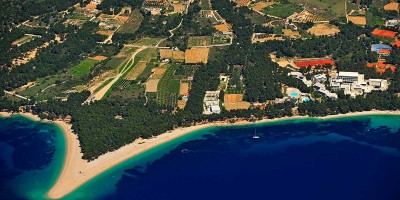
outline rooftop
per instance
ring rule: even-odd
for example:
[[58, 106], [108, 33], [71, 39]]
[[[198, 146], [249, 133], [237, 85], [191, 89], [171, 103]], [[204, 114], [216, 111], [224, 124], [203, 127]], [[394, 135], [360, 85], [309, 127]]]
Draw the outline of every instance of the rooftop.
[[373, 31], [372, 30], [372, 34], [376, 36], [384, 37], [393, 38], [398, 34], [398, 32], [390, 31], [386, 30], [376, 29]]
[[316, 60], [306, 60], [296, 61], [294, 62], [296, 66], [300, 68], [303, 67], [307, 67], [309, 66], [314, 67], [318, 65], [321, 66], [329, 64], [331, 65], [335, 65], [334, 61], [330, 59], [318, 59]]
[[341, 71], [343, 72], [339, 72], [339, 76], [342, 77], [358, 77], [358, 72], [345, 72]]

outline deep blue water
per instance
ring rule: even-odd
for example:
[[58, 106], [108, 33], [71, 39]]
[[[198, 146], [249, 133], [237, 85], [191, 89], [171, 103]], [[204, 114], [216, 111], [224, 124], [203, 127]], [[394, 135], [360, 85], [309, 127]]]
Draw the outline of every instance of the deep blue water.
[[[159, 200], [250, 199], [363, 200], [400, 200], [400, 116], [372, 116], [368, 117], [343, 118], [323, 121], [314, 119], [284, 121], [257, 125], [237, 127], [212, 128], [201, 130], [151, 150], [110, 170], [66, 197], [66, 199], [116, 199]], [[63, 158], [64, 143], [57, 128], [48, 124], [37, 123], [21, 118], [0, 119], [0, 199], [14, 199], [18, 198], [41, 199], [57, 177]], [[252, 139], [255, 130], [261, 139]]]
[[[399, 129], [385, 126], [372, 127], [371, 119], [365, 117], [358, 120], [341, 119], [336, 121], [291, 123], [268, 124], [256, 127], [226, 128], [217, 128], [213, 129], [201, 139], [194, 140], [183, 143], [173, 150], [142, 168], [138, 167], [125, 170], [113, 193], [101, 199], [161, 199], [165, 200], [208, 199], [292, 199], [323, 200], [354, 199], [365, 200], [371, 199], [382, 200], [400, 200], [400, 152]], [[400, 125], [400, 117], [384, 117], [380, 116], [377, 123], [391, 121]], [[255, 128], [261, 138], [257, 140], [251, 138]]]

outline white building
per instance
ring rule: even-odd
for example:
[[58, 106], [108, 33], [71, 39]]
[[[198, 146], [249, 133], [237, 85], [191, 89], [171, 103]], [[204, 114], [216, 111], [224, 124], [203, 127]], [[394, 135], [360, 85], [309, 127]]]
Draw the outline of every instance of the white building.
[[209, 115], [210, 114], [220, 114], [221, 111], [220, 106], [220, 102], [219, 97], [220, 91], [206, 91], [206, 93], [203, 102], [203, 114]]
[[313, 84], [318, 83], [324, 83], [327, 79], [326, 75], [324, 74], [318, 74], [313, 76], [312, 76], [311, 80]]
[[356, 81], [359, 81], [360, 78], [364, 79], [364, 76], [360, 77], [358, 72], [339, 72], [337, 78], [335, 78], [340, 80], [341, 79], [344, 83], [348, 82], [346, 83], [352, 83]]
[[336, 91], [343, 90], [345, 95], [349, 95], [354, 98], [358, 95], [361, 95], [369, 93], [375, 90], [379, 90], [383, 91], [388, 89], [388, 84], [387, 80], [379, 79], [374, 79], [364, 80], [364, 75], [357, 72], [340, 72], [332, 75], [330, 82], [330, 85], [332, 89], [332, 91]]

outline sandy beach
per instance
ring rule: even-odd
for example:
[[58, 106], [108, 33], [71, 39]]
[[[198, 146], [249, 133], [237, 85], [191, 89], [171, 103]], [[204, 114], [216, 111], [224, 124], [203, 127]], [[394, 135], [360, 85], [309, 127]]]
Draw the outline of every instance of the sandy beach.
[[[58, 179], [55, 184], [48, 193], [48, 198], [55, 199], [61, 198], [73, 191], [86, 182], [114, 166], [147, 150], [155, 147], [161, 144], [172, 140], [194, 131], [209, 127], [218, 126], [233, 126], [269, 122], [292, 119], [310, 118], [306, 116], [295, 116], [273, 119], [265, 119], [257, 121], [258, 122], [239, 121], [233, 124], [230, 124], [226, 122], [216, 122], [181, 128], [170, 131], [153, 138], [145, 140], [137, 140], [130, 144], [126, 145], [115, 151], [107, 153], [94, 160], [89, 162], [82, 159], [82, 155], [78, 138], [71, 130], [71, 125], [61, 121], [55, 121], [54, 123], [60, 126], [64, 132], [67, 144], [67, 151], [62, 171]], [[367, 111], [365, 112], [359, 112], [344, 114], [334, 115], [323, 117], [315, 117], [315, 119], [322, 119], [320, 120], [335, 118], [366, 115], [400, 115], [400, 111]], [[19, 113], [17, 114], [35, 120], [40, 120], [40, 118], [30, 113]], [[0, 116], [7, 117], [13, 115], [12, 113], [0, 112]]]

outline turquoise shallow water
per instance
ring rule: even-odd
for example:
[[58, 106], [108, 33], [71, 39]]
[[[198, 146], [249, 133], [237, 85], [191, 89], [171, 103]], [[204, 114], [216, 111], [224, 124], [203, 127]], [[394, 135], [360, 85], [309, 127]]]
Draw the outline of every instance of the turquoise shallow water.
[[65, 152], [65, 140], [61, 129], [56, 125], [37, 122], [31, 120], [20, 116], [14, 116], [10, 118], [0, 118], [0, 172], [1, 176], [0, 193], [0, 199], [44, 199], [47, 192], [56, 180], [63, 164]]
[[[400, 174], [398, 170], [400, 166], [400, 116], [379, 115], [323, 120], [311, 119], [287, 120], [246, 126], [209, 128], [194, 132], [150, 150], [115, 167], [92, 180], [69, 195], [64, 199], [221, 199], [385, 199], [400, 200]], [[21, 118], [0, 120], [0, 149], [2, 153], [0, 157], [0, 165], [8, 167], [0, 171], [3, 176], [0, 193], [22, 198], [40, 199], [56, 178], [63, 160], [64, 142], [57, 127], [51, 125], [31, 122]], [[36, 151], [26, 151], [25, 145], [34, 146]], [[260, 139], [253, 139], [252, 135], [256, 129]], [[20, 159], [26, 154], [30, 155], [28, 160]], [[18, 134], [12, 134], [9, 130], [17, 130]], [[3, 175], [17, 173], [8, 178]], [[15, 154], [15, 149], [19, 149], [21, 153]], [[36, 164], [32, 164], [29, 160], [35, 160]]]

